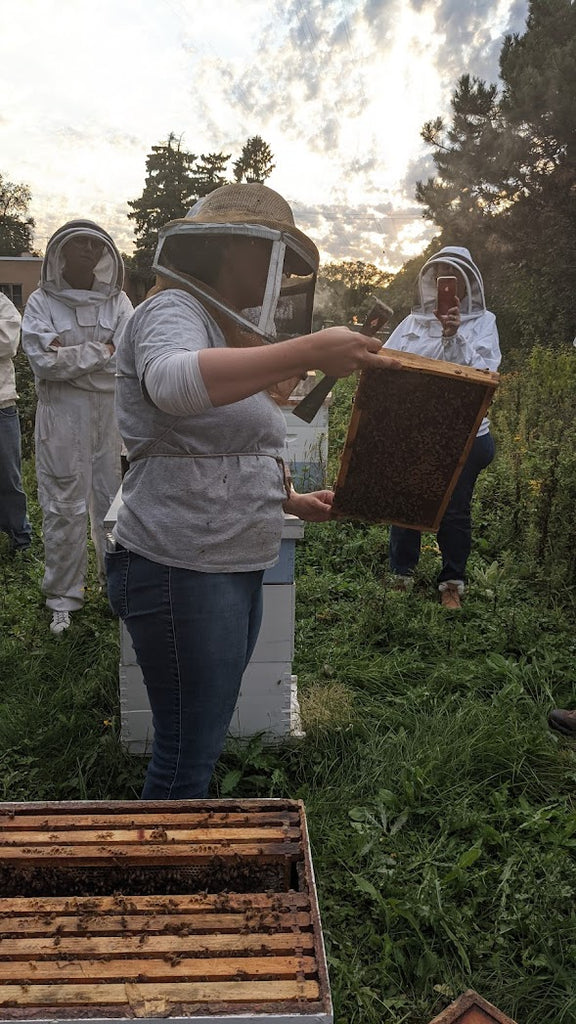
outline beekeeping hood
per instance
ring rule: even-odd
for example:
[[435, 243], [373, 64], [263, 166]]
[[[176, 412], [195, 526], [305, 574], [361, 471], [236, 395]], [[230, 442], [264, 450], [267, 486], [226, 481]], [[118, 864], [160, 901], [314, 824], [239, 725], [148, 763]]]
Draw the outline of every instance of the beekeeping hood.
[[[201, 301], [232, 320], [242, 328], [265, 339], [280, 340], [309, 332], [311, 328], [314, 291], [319, 259], [318, 250], [308, 237], [296, 227], [290, 206], [279, 194], [264, 185], [243, 183], [222, 186], [201, 199], [190, 209], [185, 218], [168, 223], [160, 232], [153, 268], [160, 277], [195, 294]], [[231, 236], [267, 240], [271, 246], [266, 285], [262, 305], [251, 309], [239, 310], [232, 307], [207, 283], [209, 276], [203, 273], [204, 254], [209, 252], [217, 257]]]
[[[40, 288], [72, 308], [98, 305], [120, 292], [123, 284], [124, 270], [122, 259], [112, 239], [105, 230], [91, 220], [73, 220], [65, 224], [54, 233], [48, 242], [41, 272]], [[94, 269], [94, 282], [91, 290], [72, 288], [63, 276], [65, 260], [63, 250], [69, 240], [80, 235], [92, 237], [104, 245], [101, 257]]]
[[413, 308], [413, 314], [433, 315], [437, 304], [437, 287], [438, 265], [442, 264], [444, 275], [454, 274], [457, 278], [464, 278], [466, 285], [466, 294], [460, 301], [460, 315], [462, 320], [479, 316], [486, 310], [485, 304], [483, 280], [479, 270], [473, 261], [468, 249], [460, 247], [444, 247], [425, 263], [417, 277], [415, 301]]

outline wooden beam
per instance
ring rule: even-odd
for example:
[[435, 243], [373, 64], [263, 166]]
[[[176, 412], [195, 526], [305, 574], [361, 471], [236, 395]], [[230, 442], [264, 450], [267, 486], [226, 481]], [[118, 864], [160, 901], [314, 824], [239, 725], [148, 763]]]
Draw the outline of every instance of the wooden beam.
[[204, 934], [195, 936], [179, 935], [101, 936], [57, 937], [28, 939], [14, 938], [0, 938], [0, 956], [15, 959], [50, 957], [60, 958], [65, 954], [71, 954], [76, 958], [83, 956], [137, 955], [142, 956], [164, 954], [176, 955], [193, 952], [200, 956], [214, 952], [221, 953], [248, 953], [252, 951], [263, 954], [281, 951], [289, 955], [297, 946], [306, 952], [314, 948], [313, 933], [255, 933], [248, 934]]
[[71, 1006], [132, 1005], [136, 999], [146, 1003], [154, 1004], [164, 1000], [167, 1007], [185, 1003], [200, 1003], [215, 1004], [220, 1002], [265, 1003], [281, 1000], [316, 1000], [319, 996], [319, 985], [313, 981], [284, 981], [246, 982], [180, 983], [141, 983], [80, 985], [3, 985], [0, 989], [0, 1006], [7, 1007], [13, 1006], [26, 1007], [51, 1005], [56, 1006]]
[[108, 979], [143, 980], [199, 979], [208, 980], [227, 977], [233, 980], [240, 976], [248, 979], [293, 977], [304, 975], [313, 975], [317, 970], [316, 959], [311, 956], [272, 956], [230, 957], [205, 958], [179, 957], [159, 959], [111, 959], [11, 961], [0, 961], [0, 980], [3, 984], [10, 982], [22, 985], [47, 981], [61, 983], [67, 981], [97, 982]]

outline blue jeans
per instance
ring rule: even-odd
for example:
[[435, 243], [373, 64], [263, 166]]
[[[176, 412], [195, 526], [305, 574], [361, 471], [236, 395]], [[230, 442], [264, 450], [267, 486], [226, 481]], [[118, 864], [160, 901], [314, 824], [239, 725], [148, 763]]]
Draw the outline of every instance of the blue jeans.
[[32, 532], [27, 516], [27, 504], [21, 478], [21, 437], [19, 420], [16, 405], [0, 408], [0, 530], [8, 534], [12, 550], [25, 549], [30, 545]]
[[[494, 457], [495, 447], [492, 435], [488, 433], [476, 438], [440, 524], [437, 536], [442, 558], [442, 566], [438, 579], [439, 583], [450, 580], [465, 582], [467, 561], [470, 553], [472, 537], [471, 504], [475, 484], [479, 473], [491, 463]], [[392, 573], [404, 576], [412, 575], [420, 557], [421, 531], [392, 526], [390, 530], [389, 557]]]
[[239, 692], [242, 676], [254, 649], [262, 618], [262, 571], [235, 573], [205, 573], [161, 565], [120, 547], [106, 556], [109, 600], [113, 611], [123, 619], [130, 634], [147, 689], [153, 717], [154, 736], [152, 753], [142, 794], [142, 799], [178, 799], [206, 797], [214, 767], [223, 747]]

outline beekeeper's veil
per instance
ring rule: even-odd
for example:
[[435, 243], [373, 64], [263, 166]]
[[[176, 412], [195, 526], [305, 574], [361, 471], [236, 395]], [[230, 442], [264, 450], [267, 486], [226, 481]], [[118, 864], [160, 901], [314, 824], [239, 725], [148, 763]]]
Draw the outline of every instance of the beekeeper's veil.
[[[71, 307], [97, 306], [121, 291], [124, 277], [124, 265], [116, 246], [109, 234], [97, 224], [89, 220], [78, 219], [66, 223], [53, 234], [48, 242], [41, 272], [40, 288]], [[72, 288], [63, 275], [65, 263], [65, 247], [69, 241], [80, 236], [88, 236], [102, 245], [101, 256], [93, 270], [94, 280], [90, 290]]]
[[[183, 219], [170, 222], [160, 232], [153, 268], [159, 276], [190, 291], [213, 310], [225, 314], [241, 327], [264, 338], [282, 339], [309, 333], [311, 329], [313, 300], [319, 254], [311, 240], [295, 226], [290, 205], [278, 194], [263, 184], [242, 184], [224, 185], [198, 201]], [[262, 306], [241, 311], [229, 306], [213, 287], [222, 253], [231, 236], [266, 240], [270, 247], [268, 273]]]
[[454, 275], [465, 282], [464, 294], [460, 300], [460, 315], [462, 320], [474, 318], [486, 311], [483, 281], [479, 268], [474, 262], [468, 249], [463, 247], [447, 246], [440, 250], [425, 263], [420, 272], [416, 284], [416, 292], [413, 310], [415, 314], [433, 315], [437, 304], [437, 287], [436, 283], [438, 275]]

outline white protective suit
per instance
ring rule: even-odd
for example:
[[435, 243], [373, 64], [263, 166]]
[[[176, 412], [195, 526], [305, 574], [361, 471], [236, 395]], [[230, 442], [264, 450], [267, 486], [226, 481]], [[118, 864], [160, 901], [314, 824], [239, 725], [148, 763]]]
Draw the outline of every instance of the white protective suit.
[[[35, 429], [36, 461], [39, 500], [42, 507], [45, 550], [45, 573], [42, 587], [48, 608], [68, 612], [82, 607], [87, 556], [87, 512], [90, 516], [91, 534], [95, 546], [99, 576], [104, 581], [104, 533], [103, 520], [120, 484], [120, 439], [114, 416], [115, 358], [107, 344], [113, 343], [118, 330], [134, 310], [123, 289], [123, 262], [111, 237], [94, 222], [77, 220], [67, 223], [50, 238], [43, 263], [40, 285], [27, 301], [22, 324], [22, 344], [35, 375], [38, 398]], [[63, 277], [63, 246], [76, 235], [88, 235], [105, 244], [102, 255], [94, 270], [94, 278], [91, 290], [72, 288]]]
[[6, 295], [0, 292], [0, 407], [13, 405], [17, 398], [15, 374], [13, 359], [19, 346], [21, 317], [17, 309]]
[[[497, 370], [501, 360], [498, 331], [494, 314], [486, 309], [482, 276], [468, 249], [461, 247], [445, 247], [428, 260], [421, 269], [416, 284], [416, 299], [411, 314], [402, 321], [390, 335], [385, 344], [384, 348], [414, 353], [430, 358], [483, 369]], [[442, 325], [434, 313], [437, 300], [437, 287], [436, 280], [438, 263], [450, 269], [445, 272], [463, 276], [466, 283], [466, 294], [460, 301], [460, 325], [454, 336], [443, 338]], [[489, 431], [489, 420], [485, 416], [478, 431], [478, 437]]]

